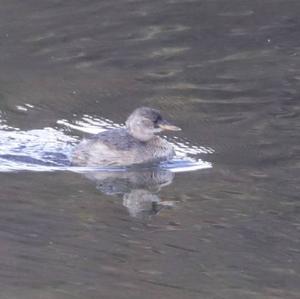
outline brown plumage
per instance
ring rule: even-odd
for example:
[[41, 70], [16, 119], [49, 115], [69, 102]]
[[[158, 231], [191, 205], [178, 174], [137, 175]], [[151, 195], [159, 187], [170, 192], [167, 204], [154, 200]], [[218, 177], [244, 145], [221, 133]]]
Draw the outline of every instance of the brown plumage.
[[155, 109], [142, 107], [135, 110], [128, 118], [126, 122], [126, 128], [118, 129], [111, 129], [100, 133], [89, 139], [84, 140], [74, 149], [72, 159], [72, 164], [80, 166], [101, 166], [114, 165], [123, 166], [135, 164], [148, 163], [157, 162], [170, 159], [174, 156], [174, 150], [171, 144], [165, 140], [155, 135], [164, 130], [181, 130], [177, 127], [172, 125], [163, 119], [159, 111]]

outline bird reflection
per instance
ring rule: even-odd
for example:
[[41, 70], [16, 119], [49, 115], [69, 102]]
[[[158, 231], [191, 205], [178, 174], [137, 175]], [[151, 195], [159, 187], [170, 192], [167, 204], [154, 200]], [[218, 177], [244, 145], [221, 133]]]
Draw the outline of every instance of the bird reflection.
[[163, 208], [172, 206], [172, 202], [168, 201], [162, 201], [159, 196], [159, 191], [164, 187], [172, 183], [175, 174], [168, 170], [156, 168], [157, 169], [135, 169], [122, 172], [96, 172], [86, 173], [85, 176], [89, 179], [95, 181], [98, 190], [107, 195], [115, 196], [121, 198], [124, 206], [128, 209], [129, 214], [133, 217], [141, 218], [156, 214]]

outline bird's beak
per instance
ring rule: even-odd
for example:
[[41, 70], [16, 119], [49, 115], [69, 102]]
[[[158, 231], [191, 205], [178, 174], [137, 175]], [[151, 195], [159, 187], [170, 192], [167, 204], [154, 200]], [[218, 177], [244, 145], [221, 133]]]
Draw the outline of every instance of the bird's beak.
[[166, 121], [162, 121], [158, 126], [163, 130], [176, 131], [181, 131], [181, 128], [177, 127], [178, 126], [173, 125]]

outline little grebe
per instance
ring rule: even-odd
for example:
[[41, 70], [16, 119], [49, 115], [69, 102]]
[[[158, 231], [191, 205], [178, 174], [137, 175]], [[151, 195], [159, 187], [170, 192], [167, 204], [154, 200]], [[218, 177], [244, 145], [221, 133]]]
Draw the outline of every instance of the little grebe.
[[161, 114], [158, 110], [146, 107], [139, 107], [127, 119], [125, 128], [117, 129], [111, 129], [100, 133], [89, 139], [82, 140], [74, 150], [72, 160], [72, 165], [85, 166], [103, 166], [112, 165], [125, 166], [135, 164], [157, 162], [170, 159], [174, 156], [174, 150], [171, 144], [165, 140], [155, 135], [164, 130], [179, 131], [180, 129], [162, 118]]

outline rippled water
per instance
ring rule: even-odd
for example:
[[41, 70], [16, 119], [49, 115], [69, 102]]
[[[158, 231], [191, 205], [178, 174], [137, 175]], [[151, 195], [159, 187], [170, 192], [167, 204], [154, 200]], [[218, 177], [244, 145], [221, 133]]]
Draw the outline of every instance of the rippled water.
[[[109, 1], [14, 0], [1, 2], [0, 17], [0, 175], [1, 183], [0, 206], [0, 233], [1, 249], [0, 274], [1, 298], [139, 298], [292, 299], [300, 298], [299, 195], [299, 108], [300, 68], [299, 20], [300, 2], [292, 0], [254, 1], [169, 0], [157, 1]], [[175, 146], [177, 157], [172, 161], [152, 168], [92, 169], [70, 167], [69, 158], [73, 147], [83, 137], [110, 128], [122, 126], [129, 113], [138, 106], [151, 106], [159, 109], [183, 131], [166, 137]]]
[[[10, 171], [14, 172], [27, 170], [36, 171], [67, 171], [65, 170], [80, 172], [97, 171], [126, 171], [126, 168], [122, 167], [91, 168], [70, 166], [72, 150], [78, 142], [77, 138], [68, 136], [59, 130], [51, 128], [46, 128], [37, 130], [21, 131], [20, 129], [9, 127], [3, 124], [3, 131], [0, 130], [0, 145], [1, 149], [0, 158], [0, 171], [5, 172]], [[175, 157], [172, 161], [161, 163], [158, 167], [163, 169], [167, 169], [173, 172], [179, 172], [203, 169], [212, 167], [211, 163], [194, 157], [201, 154], [211, 154], [214, 152], [212, 148], [199, 147], [191, 145], [187, 142], [174, 137], [173, 144], [176, 153]], [[82, 119], [77, 121], [73, 124], [65, 120], [58, 120], [57, 123], [66, 127], [93, 134], [101, 132], [105, 130], [122, 127], [122, 125], [118, 125], [107, 119], [94, 119], [86, 115]], [[17, 106], [17, 110], [27, 111], [27, 109]]]

